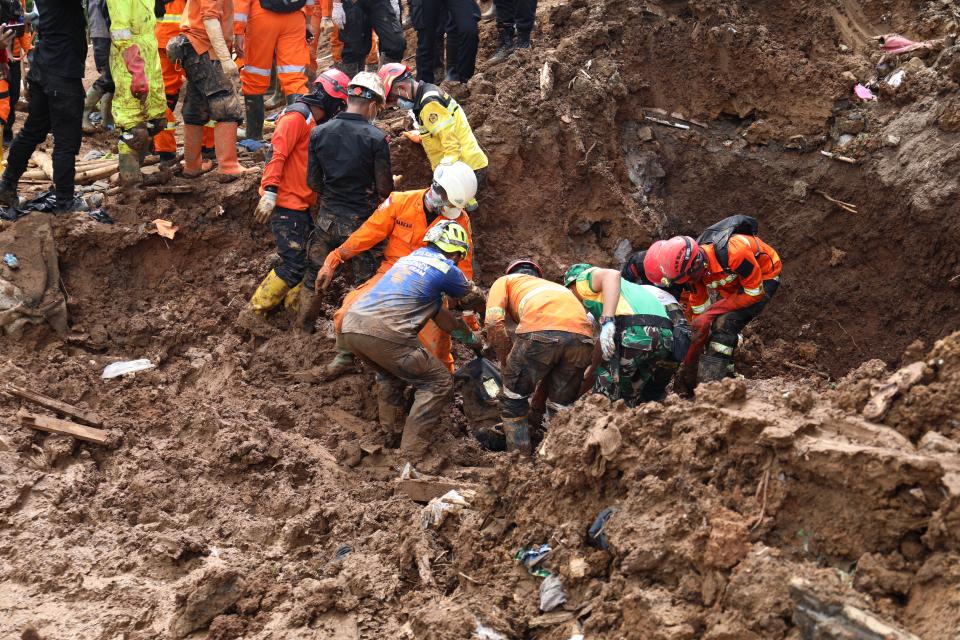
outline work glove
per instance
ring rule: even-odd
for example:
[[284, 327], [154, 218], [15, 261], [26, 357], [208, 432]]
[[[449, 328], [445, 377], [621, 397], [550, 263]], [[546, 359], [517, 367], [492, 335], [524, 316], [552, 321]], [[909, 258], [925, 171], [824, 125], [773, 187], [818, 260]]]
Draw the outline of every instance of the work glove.
[[477, 332], [481, 329], [476, 313], [472, 311], [465, 311], [462, 316], [464, 323], [473, 331]]
[[614, 319], [608, 319], [602, 326], [600, 336], [600, 341], [601, 349], [604, 360], [608, 360], [615, 355], [616, 347], [615, 339], [616, 333], [616, 325]]
[[482, 338], [479, 332], [471, 330], [465, 326], [454, 329], [451, 333], [451, 337], [461, 343], [469, 347], [477, 353], [481, 352], [483, 348]]
[[314, 39], [314, 35], [310, 28], [308, 26], [305, 31], [305, 38], [307, 43], [312, 43], [313, 39]]
[[334, 2], [332, 8], [332, 13], [331, 18], [333, 23], [341, 30], [345, 29], [346, 15], [341, 2]]
[[404, 131], [401, 135], [407, 139], [417, 144], [422, 144], [422, 139], [421, 135], [418, 130], [410, 130], [408, 131]]
[[315, 290], [319, 291], [327, 289], [331, 283], [336, 273], [337, 268], [342, 264], [343, 259], [336, 248], [328, 254], [321, 269], [318, 273], [315, 284]]
[[254, 216], [256, 222], [260, 224], [264, 224], [268, 221], [276, 206], [277, 198], [277, 193], [267, 190], [261, 197], [255, 211]]
[[321, 18], [320, 25], [320, 33], [323, 38], [329, 37], [330, 30], [333, 28], [333, 23], [330, 17], [325, 16]]
[[122, 56], [125, 65], [131, 76], [131, 82], [130, 86], [131, 94], [141, 102], [145, 102], [149, 92], [149, 85], [145, 73], [145, 64], [138, 45], [134, 44], [128, 47], [123, 51]]

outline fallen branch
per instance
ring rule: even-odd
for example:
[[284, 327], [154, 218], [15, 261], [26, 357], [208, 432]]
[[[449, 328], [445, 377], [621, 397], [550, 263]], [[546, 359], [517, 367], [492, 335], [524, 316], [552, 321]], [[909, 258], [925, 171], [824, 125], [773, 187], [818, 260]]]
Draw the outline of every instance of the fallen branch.
[[688, 130], [691, 128], [690, 126], [672, 122], [667, 120], [662, 119], [653, 117], [645, 114], [644, 118], [655, 123], [683, 130]]
[[458, 572], [458, 575], [463, 578], [477, 585], [482, 585], [483, 583], [467, 575], [462, 572]]
[[841, 155], [826, 151], [819, 152], [824, 156], [833, 159], [846, 163], [851, 164], [859, 164], [859, 160], [846, 156]]
[[96, 181], [98, 179], [107, 177], [118, 169], [118, 163], [112, 163], [112, 164], [81, 172], [76, 174], [75, 182], [79, 184]]
[[790, 367], [810, 373], [816, 375], [820, 376], [830, 381], [830, 375], [820, 371], [807, 367], [788, 361], [784, 361], [784, 364]]
[[3, 390], [9, 394], [35, 404], [75, 419], [86, 424], [96, 427], [103, 427], [102, 420], [95, 414], [50, 397], [9, 383]]
[[21, 425], [37, 430], [60, 434], [69, 435], [81, 440], [103, 445], [108, 441], [107, 431], [81, 425], [68, 421], [30, 413], [21, 409], [18, 413]]
[[852, 213], [859, 213], [857, 206], [837, 199], [833, 198], [823, 191], [821, 190], [815, 190], [815, 192], [823, 197], [830, 202], [835, 204], [846, 211]]
[[757, 494], [754, 498], [759, 497], [762, 487], [762, 500], [760, 512], [755, 523], [750, 528], [751, 531], [755, 530], [762, 522], [765, 515], [769, 482], [773, 457], [771, 457], [767, 464], [762, 480], [757, 489]]

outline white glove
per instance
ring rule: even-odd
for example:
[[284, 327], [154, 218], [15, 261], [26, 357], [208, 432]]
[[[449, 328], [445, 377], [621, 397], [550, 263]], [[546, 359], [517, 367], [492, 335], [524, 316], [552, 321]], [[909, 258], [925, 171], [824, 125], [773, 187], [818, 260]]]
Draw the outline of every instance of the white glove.
[[266, 223], [272, 214], [275, 208], [277, 199], [277, 193], [270, 191], [265, 191], [260, 200], [254, 214], [255, 219], [258, 223], [262, 224]]
[[391, 0], [391, 6], [394, 13], [396, 15], [398, 20], [400, 19], [400, 11], [399, 0]]
[[608, 360], [614, 355], [616, 347], [615, 340], [616, 327], [614, 321], [608, 321], [601, 327], [600, 339], [601, 349], [604, 360]]
[[332, 14], [331, 18], [334, 24], [341, 30], [345, 28], [346, 19], [346, 15], [341, 2], [334, 2], [332, 8]]

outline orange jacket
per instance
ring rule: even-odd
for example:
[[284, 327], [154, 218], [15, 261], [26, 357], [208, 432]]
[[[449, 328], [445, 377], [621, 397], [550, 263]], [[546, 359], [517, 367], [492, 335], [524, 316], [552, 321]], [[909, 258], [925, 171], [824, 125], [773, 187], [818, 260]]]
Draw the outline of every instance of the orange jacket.
[[216, 54], [212, 49], [203, 23], [205, 19], [218, 19], [229, 48], [230, 44], [230, 36], [234, 31], [233, 25], [234, 15], [233, 0], [187, 0], [180, 27], [180, 31], [186, 34], [194, 48], [198, 56], [208, 51], [212, 60], [217, 60]]
[[[722, 268], [712, 245], [702, 245], [707, 260], [702, 278], [693, 284], [693, 289], [687, 300], [689, 312], [693, 317], [702, 314], [710, 307], [714, 314], [744, 308], [762, 300], [765, 296], [763, 281], [777, 277], [781, 271], [781, 261], [776, 251], [757, 237], [737, 234], [731, 237], [728, 244], [728, 272]], [[709, 291], [714, 289], [722, 299], [711, 307]]]
[[[342, 257], [351, 257], [372, 248], [387, 239], [383, 260], [378, 272], [385, 272], [399, 259], [424, 246], [423, 238], [428, 229], [445, 220], [444, 216], [438, 216], [431, 224], [427, 223], [423, 200], [426, 189], [412, 191], [393, 192], [370, 216], [339, 248]], [[468, 214], [464, 211], [455, 221], [466, 230], [470, 244], [467, 256], [457, 265], [469, 280], [473, 280], [473, 254], [472, 231]]]
[[[29, 29], [25, 29], [22, 35], [15, 37], [12, 42], [10, 48], [14, 60], [20, 60], [32, 49], [33, 35]], [[27, 11], [26, 0], [19, 0], [25, 15]]]
[[186, 0], [173, 0], [165, 5], [165, 13], [163, 17], [158, 19], [155, 28], [155, 34], [159, 49], [164, 50], [169, 40], [180, 32], [180, 26], [186, 5]]
[[277, 187], [277, 205], [283, 207], [300, 211], [305, 210], [316, 202], [317, 194], [306, 185], [307, 158], [310, 134], [315, 122], [311, 113], [306, 119], [300, 111], [288, 110], [276, 122], [276, 127], [272, 139], [273, 155], [264, 169], [259, 192], [264, 193], [265, 187], [272, 186]]
[[594, 330], [581, 303], [571, 291], [560, 284], [525, 274], [510, 274], [498, 278], [491, 287], [487, 299], [485, 323], [492, 341], [492, 332], [505, 335], [507, 314], [517, 325], [516, 333], [521, 334], [537, 331], [558, 330], [593, 337]]

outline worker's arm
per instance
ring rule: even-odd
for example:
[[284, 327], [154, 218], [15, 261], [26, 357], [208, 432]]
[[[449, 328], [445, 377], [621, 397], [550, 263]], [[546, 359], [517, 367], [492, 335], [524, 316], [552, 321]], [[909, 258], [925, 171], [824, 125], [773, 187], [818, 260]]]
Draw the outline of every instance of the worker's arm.
[[[450, 334], [452, 338], [472, 348], [479, 350], [482, 346], [482, 341], [479, 333], [469, 326], [463, 318], [454, 316], [446, 307], [442, 306], [434, 318], [439, 327], [444, 331]], [[442, 289], [452, 300], [483, 297], [475, 283], [466, 279], [459, 267], [448, 271], [444, 276]]]
[[598, 269], [589, 270], [589, 285], [593, 291], [601, 294], [603, 307], [602, 315], [606, 317], [614, 317], [619, 303], [621, 292], [621, 275], [618, 271], [611, 269]]
[[376, 187], [380, 200], [382, 201], [387, 199], [394, 189], [393, 177], [389, 146], [385, 137], [374, 149], [374, 167]]
[[388, 197], [360, 227], [345, 240], [335, 252], [339, 252], [343, 260], [347, 260], [360, 253], [370, 249], [389, 237], [394, 229], [397, 212], [392, 204], [392, 200]]
[[500, 363], [504, 366], [511, 347], [509, 336], [506, 329], [506, 312], [509, 302], [509, 295], [508, 290], [509, 278], [505, 275], [494, 282], [488, 294], [485, 315], [485, 328], [487, 339], [493, 348]]
[[672, 331], [673, 339], [673, 347], [672, 354], [675, 361], [680, 362], [684, 361], [692, 343], [692, 337], [691, 330], [681, 307], [677, 304], [670, 304], [665, 307], [668, 315], [673, 325]]
[[472, 281], [474, 277], [474, 248], [471, 222], [468, 214], [464, 211], [456, 221], [459, 225], [463, 227], [467, 234], [468, 244], [468, 253], [458, 264], [458, 266], [464, 274], [467, 279]]
[[[234, 36], [245, 36], [246, 30], [249, 19], [251, 0], [234, 0]], [[242, 55], [239, 51], [237, 55]]]
[[766, 294], [763, 285], [762, 269], [748, 246], [746, 249], [730, 256], [729, 267], [738, 275], [741, 291], [731, 296], [724, 298], [710, 307], [710, 313], [714, 316], [751, 306], [763, 300]]
[[262, 188], [279, 186], [287, 158], [303, 136], [309, 135], [310, 127], [298, 113], [282, 116], [278, 121], [271, 140], [272, 150], [272, 156], [269, 162], [265, 165], [261, 181]]
[[238, 70], [226, 42], [221, 25], [221, 9], [214, 0], [200, 0], [201, 16], [204, 28], [210, 42], [212, 51], [228, 78], [234, 81], [238, 79]]
[[442, 104], [436, 101], [428, 101], [421, 110], [419, 118], [422, 124], [422, 130], [439, 141], [443, 150], [443, 155], [441, 163], [451, 163], [461, 159], [461, 146], [455, 132], [455, 119]]

